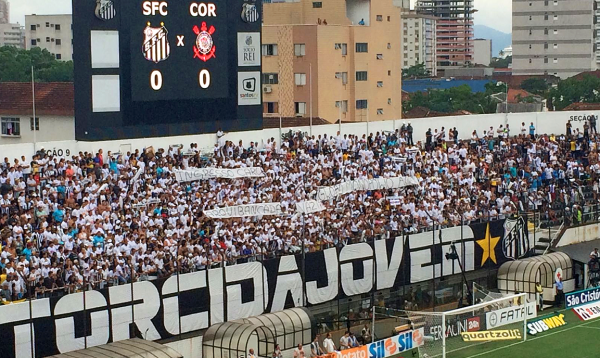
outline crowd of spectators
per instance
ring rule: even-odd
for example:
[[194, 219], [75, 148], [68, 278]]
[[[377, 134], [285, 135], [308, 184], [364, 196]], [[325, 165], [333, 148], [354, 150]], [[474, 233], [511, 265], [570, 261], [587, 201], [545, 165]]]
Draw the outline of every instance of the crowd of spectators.
[[[200, 151], [197, 144], [157, 149], [149, 147], [126, 153], [80, 152], [69, 157], [52, 156], [42, 149], [31, 158], [5, 159], [0, 165], [0, 297], [5, 302], [31, 297], [37, 298], [147, 279], [281, 255], [322, 250], [329, 247], [411, 233], [477, 221], [506, 217], [530, 210], [540, 210], [550, 219], [568, 214], [569, 220], [580, 220], [578, 205], [598, 199], [600, 166], [595, 125], [581, 132], [566, 128], [565, 134], [537, 134], [533, 125], [524, 125], [515, 134], [508, 125], [460, 138], [457, 129], [427, 131], [425, 142], [413, 143], [413, 129], [409, 122], [394, 132], [380, 132], [368, 135], [340, 134], [309, 136], [305, 133], [290, 132], [279, 142], [273, 138], [262, 143], [227, 142], [221, 134], [213, 149]], [[417, 176], [419, 186], [386, 191], [357, 191], [324, 203], [328, 210], [304, 216], [293, 211], [296, 202], [313, 199], [317, 188], [355, 179], [400, 176]], [[228, 168], [262, 167], [267, 175], [261, 178], [215, 179], [178, 184], [173, 170], [207, 166]], [[217, 207], [280, 201], [286, 215], [228, 219], [209, 219], [202, 212]], [[593, 189], [593, 198], [586, 197], [580, 189], [586, 184]]]

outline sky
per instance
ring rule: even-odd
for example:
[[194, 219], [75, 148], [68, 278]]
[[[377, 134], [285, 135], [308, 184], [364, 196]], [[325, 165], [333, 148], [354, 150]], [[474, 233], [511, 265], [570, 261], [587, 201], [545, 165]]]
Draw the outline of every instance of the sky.
[[[512, 0], [475, 0], [475, 8], [479, 11], [474, 15], [475, 25], [484, 25], [507, 33], [511, 33], [512, 23], [511, 13], [512, 5]], [[9, 0], [11, 11], [11, 22], [18, 22], [25, 26], [25, 15], [34, 14], [58, 14], [71, 13], [71, 0]], [[93, 1], [91, 0], [77, 0], [80, 1]], [[417, 0], [411, 0], [412, 4]]]

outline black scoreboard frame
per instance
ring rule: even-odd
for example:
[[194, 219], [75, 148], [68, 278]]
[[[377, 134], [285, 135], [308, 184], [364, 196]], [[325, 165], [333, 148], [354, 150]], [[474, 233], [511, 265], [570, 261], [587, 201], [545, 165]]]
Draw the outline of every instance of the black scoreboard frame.
[[[220, 128], [224, 131], [241, 131], [262, 129], [262, 65], [238, 67], [238, 32], [259, 33], [262, 42], [262, 0], [227, 0], [227, 30], [228, 46], [227, 57], [228, 79], [227, 83], [229, 96], [225, 98], [136, 101], [132, 99], [132, 56], [143, 56], [141, 49], [139, 53], [131, 53], [131, 11], [143, 11], [138, 6], [141, 1], [133, 0], [110, 0], [115, 12], [111, 18], [106, 20], [100, 19], [96, 14], [98, 0], [73, 0], [73, 42], [75, 109], [75, 126], [76, 140], [89, 141], [112, 140], [214, 133]], [[119, 38], [119, 68], [92, 68], [92, 58], [91, 39], [92, 31], [117, 31]], [[112, 112], [93, 112], [92, 97], [92, 77], [104, 75], [119, 76], [120, 96], [120, 110]], [[259, 72], [258, 81], [254, 89], [260, 99], [260, 104], [250, 105], [238, 105], [238, 72]], [[249, 5], [255, 6], [259, 17], [252, 22], [243, 19], [243, 7]], [[210, 1], [174, 0], [163, 0], [159, 2], [211, 3]], [[169, 33], [170, 46], [175, 47], [177, 42], [175, 33]], [[198, 73], [185, 73], [185, 69], [180, 69], [182, 76], [198, 76]], [[218, 75], [212, 72], [213, 80], [218, 80]], [[199, 22], [211, 20], [198, 17]], [[261, 44], [258, 44], [260, 64], [260, 55]], [[223, 57], [211, 60], [224, 61]]]

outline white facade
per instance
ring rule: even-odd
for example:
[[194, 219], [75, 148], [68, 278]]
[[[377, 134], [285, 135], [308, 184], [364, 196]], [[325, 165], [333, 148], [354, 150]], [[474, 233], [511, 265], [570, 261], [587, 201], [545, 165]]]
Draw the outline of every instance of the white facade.
[[4, 24], [0, 23], [0, 47], [5, 46], [12, 46], [20, 48], [24, 48], [25, 35], [25, 31], [23, 26], [17, 23], [14, 24], [10, 23], [6, 23]]
[[55, 56], [57, 60], [68, 61], [72, 60], [73, 49], [72, 15], [28, 15], [25, 17], [26, 45], [26, 49], [29, 50], [34, 47], [38, 47], [47, 50]]
[[42, 115], [38, 116], [38, 125], [35, 134], [32, 127], [33, 123], [31, 115], [22, 115], [0, 114], [0, 145], [27, 143], [40, 142], [69, 140], [73, 140], [75, 136], [74, 118], [71, 116], [50, 116]]
[[437, 74], [436, 47], [436, 18], [432, 16], [419, 14], [414, 11], [410, 11], [404, 10], [402, 14], [402, 25], [401, 32], [403, 49], [402, 68], [405, 69], [418, 64], [424, 63], [426, 68], [433, 77]]
[[480, 65], [489, 66], [491, 62], [492, 56], [492, 39], [474, 39], [474, 58], [473, 62]]
[[[55, 155], [62, 156], [81, 151], [96, 152], [100, 149], [115, 152], [124, 152], [147, 147], [149, 142], [156, 148], [166, 148], [172, 144], [180, 144], [199, 143], [201, 151], [212, 151], [217, 138], [214, 133], [184, 136], [130, 139], [110, 141], [87, 142], [74, 140], [74, 117], [50, 118], [46, 123], [46, 117], [42, 117], [36, 145], [32, 144], [32, 136], [29, 126], [19, 139], [0, 137], [0, 152], [2, 157], [19, 158], [23, 155], [29, 156], [41, 148], [52, 151]], [[456, 127], [460, 134], [460, 139], [469, 138], [474, 129], [480, 134], [491, 126], [497, 128], [500, 124], [504, 125], [508, 124], [513, 131], [510, 135], [517, 134], [522, 122], [528, 125], [533, 122], [537, 133], [564, 133], [566, 122], [570, 120], [574, 128], [583, 129], [584, 122], [591, 116], [600, 116], [600, 111], [560, 111], [556, 112], [471, 115], [419, 118], [409, 120], [414, 129], [414, 141], [424, 141], [427, 128]], [[340, 130], [342, 134], [352, 134], [359, 135], [384, 131], [392, 131], [401, 127], [405, 119], [354, 123], [322, 125], [310, 127], [294, 127], [293, 130], [311, 133], [315, 135], [332, 134]], [[240, 139], [245, 143], [252, 141], [258, 142], [260, 146], [272, 137], [280, 137], [283, 131], [287, 132], [290, 128], [270, 129], [227, 133], [224, 138], [237, 143]], [[21, 123], [28, 126], [29, 116], [24, 116]]]
[[505, 59], [508, 57], [513, 55], [513, 53], [512, 46], [509, 46], [500, 51], [500, 52], [498, 55], [499, 58]]
[[578, 74], [582, 72], [593, 71], [597, 69], [596, 35], [600, 28], [600, 24], [596, 23], [596, 19], [600, 17], [600, 12], [595, 8], [596, 0], [554, 0], [538, 1], [513, 1], [512, 13], [513, 23], [513, 75], [555, 75], [564, 79]]

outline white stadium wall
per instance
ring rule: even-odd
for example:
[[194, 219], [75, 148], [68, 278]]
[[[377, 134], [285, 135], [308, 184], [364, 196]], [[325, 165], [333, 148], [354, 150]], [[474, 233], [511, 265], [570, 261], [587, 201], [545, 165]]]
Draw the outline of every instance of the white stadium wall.
[[[414, 141], [424, 141], [426, 129], [457, 128], [461, 139], [470, 138], [472, 131], [476, 129], [480, 136], [492, 125], [495, 131], [500, 124], [504, 125], [508, 124], [511, 129], [511, 135], [519, 134], [521, 123], [525, 122], [527, 128], [532, 121], [536, 128], [536, 133], [553, 134], [565, 133], [566, 122], [572, 119], [573, 127], [582, 129], [584, 121], [592, 115], [600, 117], [600, 111], [567, 111], [559, 112], [471, 115], [413, 119], [411, 120], [401, 120], [351, 123], [343, 124], [341, 130], [342, 134], [355, 134], [361, 136], [368, 133], [375, 133], [379, 131], [391, 131], [401, 127], [404, 122], [411, 122], [414, 129]], [[114, 152], [125, 152], [131, 150], [140, 149], [152, 145], [155, 149], [164, 148], [176, 144], [183, 144], [186, 148], [191, 143], [198, 143], [198, 148], [210, 151], [216, 142], [215, 133], [198, 135], [94, 142], [86, 142], [71, 140], [66, 141], [38, 142], [35, 146], [35, 151], [43, 148], [54, 155], [63, 156], [69, 156], [80, 151], [95, 152], [103, 148], [105, 155], [109, 151]], [[279, 128], [254, 131], [236, 132], [227, 133], [225, 138], [236, 143], [242, 139], [245, 145], [252, 141], [260, 144], [268, 139], [273, 138], [280, 143], [280, 132], [288, 132], [291, 128]], [[29, 143], [0, 145], [0, 156], [11, 159], [34, 153], [34, 143]], [[339, 129], [339, 125], [335, 124], [314, 126], [311, 132], [315, 135], [324, 134], [335, 135]], [[293, 130], [310, 131], [310, 126], [292, 128]]]

